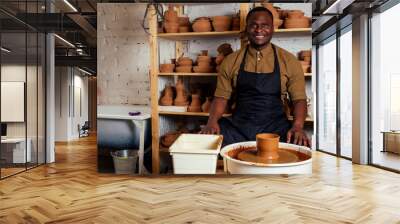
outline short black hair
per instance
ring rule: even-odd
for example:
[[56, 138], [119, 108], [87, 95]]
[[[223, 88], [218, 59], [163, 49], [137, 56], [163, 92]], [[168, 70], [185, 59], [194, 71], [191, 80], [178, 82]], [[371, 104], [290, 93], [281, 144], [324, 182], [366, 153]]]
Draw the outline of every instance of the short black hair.
[[256, 7], [250, 10], [247, 15], [246, 18], [246, 22], [247, 24], [248, 20], [252, 14], [256, 13], [257, 12], [264, 12], [268, 14], [271, 18], [273, 21], [273, 15], [271, 11], [264, 7], [259, 6], [257, 7]]

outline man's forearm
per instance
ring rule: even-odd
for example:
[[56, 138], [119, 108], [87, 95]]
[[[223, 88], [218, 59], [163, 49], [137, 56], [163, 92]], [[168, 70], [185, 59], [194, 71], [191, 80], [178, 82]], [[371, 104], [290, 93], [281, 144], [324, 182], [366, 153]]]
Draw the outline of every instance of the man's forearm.
[[227, 104], [227, 100], [225, 98], [219, 97], [214, 97], [212, 104], [210, 108], [210, 113], [208, 123], [209, 124], [217, 123], [218, 121], [222, 116], [225, 110]]
[[293, 102], [294, 108], [294, 118], [293, 127], [302, 128], [304, 127], [304, 122], [307, 116], [307, 104], [306, 100], [298, 100]]

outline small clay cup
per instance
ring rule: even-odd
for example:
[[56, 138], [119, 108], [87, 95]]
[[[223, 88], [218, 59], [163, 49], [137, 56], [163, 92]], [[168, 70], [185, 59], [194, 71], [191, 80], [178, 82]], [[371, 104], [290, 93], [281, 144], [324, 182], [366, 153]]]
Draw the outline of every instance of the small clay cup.
[[267, 133], [256, 134], [257, 155], [258, 156], [269, 160], [273, 160], [279, 158], [278, 150], [279, 148], [279, 135], [275, 134]]

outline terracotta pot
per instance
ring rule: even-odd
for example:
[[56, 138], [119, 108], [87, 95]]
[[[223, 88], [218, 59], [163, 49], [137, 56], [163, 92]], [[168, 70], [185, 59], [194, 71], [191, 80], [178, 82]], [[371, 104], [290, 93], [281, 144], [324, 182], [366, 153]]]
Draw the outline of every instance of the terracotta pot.
[[164, 20], [168, 22], [177, 22], [179, 21], [177, 13], [174, 9], [175, 8], [171, 5], [169, 5], [168, 8], [169, 9], [165, 11], [164, 16]]
[[222, 32], [230, 30], [231, 24], [231, 20], [232, 20], [230, 16], [216, 16], [212, 18], [212, 23], [214, 30], [218, 32]]
[[179, 26], [179, 33], [191, 32], [190, 31], [190, 27], [188, 26]]
[[180, 57], [177, 62], [178, 65], [181, 66], [192, 66], [193, 62], [193, 60], [191, 58], [187, 57]]
[[174, 105], [179, 106], [187, 106], [189, 103], [187, 99], [187, 97], [185, 87], [183, 83], [182, 79], [178, 79], [178, 80], [175, 86], [176, 90], [176, 97], [174, 101]]
[[206, 62], [210, 63], [211, 62], [211, 58], [212, 57], [208, 56], [199, 55], [197, 58], [197, 62]]
[[167, 33], [177, 33], [179, 30], [179, 23], [177, 22], [165, 22], [164, 24], [164, 28]]
[[283, 22], [283, 20], [279, 19], [274, 19], [274, 29], [277, 29], [282, 26]]
[[220, 65], [221, 64], [225, 57], [223, 54], [218, 54], [216, 58], [216, 61], [215, 61], [217, 65]]
[[304, 51], [300, 51], [300, 57], [302, 58], [307, 57], [311, 57], [312, 53], [311, 50], [302, 50]]
[[162, 91], [162, 95], [159, 102], [161, 106], [169, 106], [173, 105], [173, 88], [170, 86], [166, 86], [164, 90]]
[[211, 23], [210, 23], [209, 19], [198, 19], [193, 23], [192, 28], [194, 32], [210, 32], [212, 29]]
[[193, 69], [194, 72], [197, 73], [209, 73], [213, 71], [213, 67], [211, 66], [194, 66]]
[[202, 67], [209, 67], [210, 66], [210, 62], [208, 61], [201, 61], [197, 63], [197, 66]]
[[208, 113], [210, 109], [211, 105], [211, 97], [207, 97], [205, 102], [202, 104], [201, 108], [203, 112], [207, 112]]
[[287, 18], [284, 23], [284, 27], [288, 29], [299, 28], [306, 28], [310, 27], [310, 23], [308, 19], [309, 18], [303, 17], [301, 18], [295, 18], [293, 19]]
[[200, 96], [197, 94], [192, 94], [192, 100], [190, 106], [188, 107], [188, 111], [191, 112], [201, 112], [201, 107]]
[[276, 9], [274, 8], [272, 3], [261, 3], [263, 7], [267, 8], [272, 14], [273, 15], [273, 19], [279, 19], [279, 15]]
[[232, 30], [237, 31], [235, 30], [240, 30], [240, 18], [236, 16], [232, 18]]
[[257, 152], [257, 156], [268, 159], [270, 159], [270, 160], [279, 158], [278, 150], [279, 148], [279, 135], [275, 134], [265, 133], [261, 133], [263, 134], [257, 134], [256, 137]]
[[192, 66], [178, 66], [175, 68], [176, 72], [181, 73], [191, 73], [192, 71]]
[[179, 25], [182, 26], [190, 26], [190, 24], [189, 17], [185, 16], [181, 16], [183, 17], [178, 17]]
[[165, 147], [170, 147], [175, 141], [179, 136], [181, 133], [177, 131], [167, 132], [164, 136], [162, 136], [161, 140], [161, 144]]
[[217, 48], [217, 50], [218, 52], [223, 55], [226, 56], [232, 53], [233, 51], [233, 50], [230, 44], [226, 43], [222, 44]]
[[291, 10], [287, 13], [289, 14], [287, 15], [289, 19], [302, 18], [304, 17], [304, 12], [300, 10]]
[[289, 14], [290, 10], [280, 10], [278, 11], [280, 19], [285, 20], [288, 16], [288, 12]]
[[175, 65], [176, 64], [160, 64], [160, 72], [163, 73], [172, 73], [174, 71]]

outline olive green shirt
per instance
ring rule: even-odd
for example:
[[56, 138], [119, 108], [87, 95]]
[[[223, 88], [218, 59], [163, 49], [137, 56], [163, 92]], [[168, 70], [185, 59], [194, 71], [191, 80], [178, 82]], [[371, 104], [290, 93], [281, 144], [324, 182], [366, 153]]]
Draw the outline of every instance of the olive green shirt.
[[[299, 100], [306, 100], [305, 85], [304, 75], [301, 64], [293, 54], [275, 45], [275, 48], [277, 52], [281, 76], [281, 87], [282, 101], [289, 93], [289, 96], [292, 101]], [[241, 49], [232, 53], [226, 57], [222, 63], [219, 71], [216, 90], [214, 95], [217, 97], [222, 97], [226, 99], [230, 98], [233, 91], [235, 90], [239, 68], [245, 53], [246, 46]], [[272, 73], [274, 69], [274, 57], [272, 45], [268, 43], [268, 46], [260, 51], [257, 50], [250, 46], [246, 58], [244, 71], [260, 73]]]

